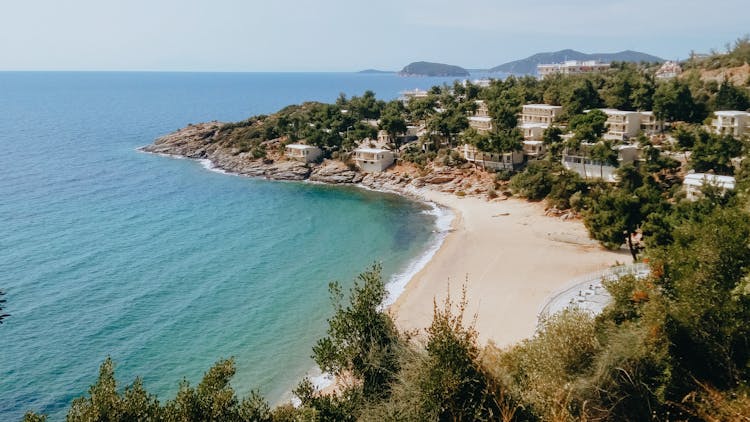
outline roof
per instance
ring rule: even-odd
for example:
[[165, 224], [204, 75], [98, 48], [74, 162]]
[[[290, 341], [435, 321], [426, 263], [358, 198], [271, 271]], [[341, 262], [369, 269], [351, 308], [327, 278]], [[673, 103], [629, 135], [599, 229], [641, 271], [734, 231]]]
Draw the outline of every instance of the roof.
[[562, 109], [562, 106], [557, 106], [545, 104], [525, 104], [527, 105], [523, 105], [523, 107], [530, 107], [544, 109], [548, 109], [552, 110], [557, 109]]
[[723, 110], [719, 111], [715, 111], [714, 114], [718, 116], [750, 116], [750, 113], [744, 111], [730, 110]]
[[524, 123], [519, 126], [521, 128], [539, 128], [546, 129], [550, 126], [549, 125], [544, 123]]
[[290, 144], [286, 145], [286, 148], [297, 149], [301, 150], [310, 149], [319, 149], [318, 147], [309, 145], [301, 144]]
[[727, 189], [734, 189], [735, 185], [735, 178], [731, 176], [718, 175], [702, 173], [691, 173], [686, 175], [683, 184], [691, 186], [702, 186], [704, 182], [715, 186]]
[[602, 108], [604, 109], [599, 109], [603, 112], [608, 115], [629, 115], [638, 114], [638, 112], [632, 111], [625, 111], [616, 109], [606, 108]]
[[523, 143], [527, 145], [536, 145], [543, 144], [543, 141], [533, 140], [524, 140]]
[[391, 151], [386, 149], [376, 148], [359, 148], [354, 150], [355, 153], [359, 152], [370, 153], [374, 153], [393, 152]]
[[481, 122], [490, 122], [492, 119], [490, 117], [482, 116], [472, 116], [468, 117], [469, 120]]

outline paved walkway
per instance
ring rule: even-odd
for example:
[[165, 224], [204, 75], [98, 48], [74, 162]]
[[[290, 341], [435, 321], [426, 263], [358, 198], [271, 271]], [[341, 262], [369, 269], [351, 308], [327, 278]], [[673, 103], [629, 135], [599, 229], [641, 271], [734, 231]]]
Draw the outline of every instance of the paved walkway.
[[589, 311], [593, 314], [599, 314], [612, 298], [602, 284], [602, 280], [615, 280], [624, 275], [632, 274], [639, 278], [648, 275], [649, 271], [648, 265], [640, 263], [609, 268], [603, 271], [587, 274], [571, 281], [571, 287], [553, 295], [539, 313], [539, 319], [559, 312], [567, 308], [577, 308]]

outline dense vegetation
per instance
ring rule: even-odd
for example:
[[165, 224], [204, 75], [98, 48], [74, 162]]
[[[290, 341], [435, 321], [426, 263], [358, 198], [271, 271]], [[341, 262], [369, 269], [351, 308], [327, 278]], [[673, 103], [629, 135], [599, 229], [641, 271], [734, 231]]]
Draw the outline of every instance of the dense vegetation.
[[[535, 336], [507, 349], [478, 345], [476, 331], [464, 319], [465, 298], [435, 303], [432, 324], [421, 333], [401, 333], [380, 306], [386, 293], [378, 264], [361, 274], [347, 297], [337, 283], [330, 284], [333, 308], [327, 335], [313, 347], [312, 355], [321, 368], [349, 380], [339, 394], [320, 394], [307, 379], [294, 390], [301, 406], [284, 405], [273, 408], [255, 392], [242, 399], [232, 390], [233, 360], [220, 360], [195, 387], [183, 381], [175, 398], [162, 402], [145, 390], [139, 378], [123, 389], [116, 381], [113, 363], [107, 358], [87, 395], [74, 401], [68, 413], [69, 421], [153, 421], [448, 420], [558, 421], [747, 420], [750, 410], [750, 219], [750, 166], [744, 141], [708, 132], [701, 125], [712, 110], [749, 107], [748, 87], [703, 81], [691, 70], [681, 78], [657, 83], [651, 67], [619, 62], [609, 73], [544, 79], [510, 78], [483, 88], [470, 84], [439, 87], [407, 103], [378, 101], [372, 92], [348, 99], [342, 95], [335, 104], [308, 103], [221, 127], [214, 141], [260, 157], [271, 142], [304, 139], [323, 148], [329, 156], [346, 152], [361, 138], [375, 136], [377, 128], [389, 132], [396, 147], [405, 141], [406, 123], [422, 125], [429, 133], [406, 150], [404, 156], [421, 165], [440, 159], [442, 165], [466, 165], [449, 152], [451, 146], [465, 142], [487, 152], [507, 152], [521, 148], [516, 116], [523, 104], [543, 102], [562, 106], [565, 125], [572, 135], [563, 139], [560, 127], [551, 127], [544, 135], [547, 157], [530, 163], [507, 183], [517, 195], [580, 213], [593, 238], [614, 249], [625, 243], [635, 259], [648, 258], [651, 273], [645, 278], [627, 276], [606, 285], [613, 299], [599, 316], [571, 309], [545, 318]], [[628, 110], [651, 110], [671, 123], [669, 136], [636, 138], [643, 154], [640, 164], [619, 166], [616, 183], [585, 179], [560, 165], [560, 154], [565, 147], [590, 156], [595, 167], [616, 161], [610, 142], [603, 139], [604, 119], [601, 112], [584, 110], [607, 106]], [[678, 173], [687, 169], [736, 176], [737, 189], [726, 193], [707, 185], [696, 202], [684, 200]], [[484, 100], [494, 127], [486, 134], [468, 128], [467, 116], [478, 107], [476, 100]], [[747, 39], [717, 61], [747, 60]], [[26, 421], [43, 420], [44, 416], [28, 413]]]

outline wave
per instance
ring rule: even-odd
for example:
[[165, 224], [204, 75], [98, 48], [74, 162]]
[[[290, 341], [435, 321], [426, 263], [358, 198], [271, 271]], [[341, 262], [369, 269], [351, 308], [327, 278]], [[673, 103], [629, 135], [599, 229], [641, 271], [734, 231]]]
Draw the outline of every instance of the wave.
[[431, 208], [422, 212], [425, 214], [435, 216], [435, 226], [433, 238], [424, 252], [408, 263], [404, 270], [398, 273], [394, 274], [386, 284], [388, 294], [382, 306], [387, 307], [393, 304], [404, 291], [411, 279], [425, 267], [442, 245], [450, 230], [454, 218], [454, 214], [449, 208], [443, 207], [433, 202], [425, 202]]

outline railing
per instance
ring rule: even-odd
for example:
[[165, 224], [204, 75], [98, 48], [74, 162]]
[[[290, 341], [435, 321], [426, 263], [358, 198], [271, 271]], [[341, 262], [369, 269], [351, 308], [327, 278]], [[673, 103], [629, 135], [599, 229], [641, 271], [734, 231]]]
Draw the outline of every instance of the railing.
[[[633, 275], [640, 278], [649, 274], [650, 270], [647, 264], [637, 263], [609, 268], [577, 277], [570, 282], [569, 287], [555, 294], [549, 298], [538, 314], [539, 321], [551, 314], [572, 306], [581, 307], [597, 314], [610, 299], [610, 295], [603, 286], [603, 281], [614, 281], [625, 275]], [[588, 301], [590, 306], [580, 306]], [[599, 300], [593, 301], [597, 296]]]

